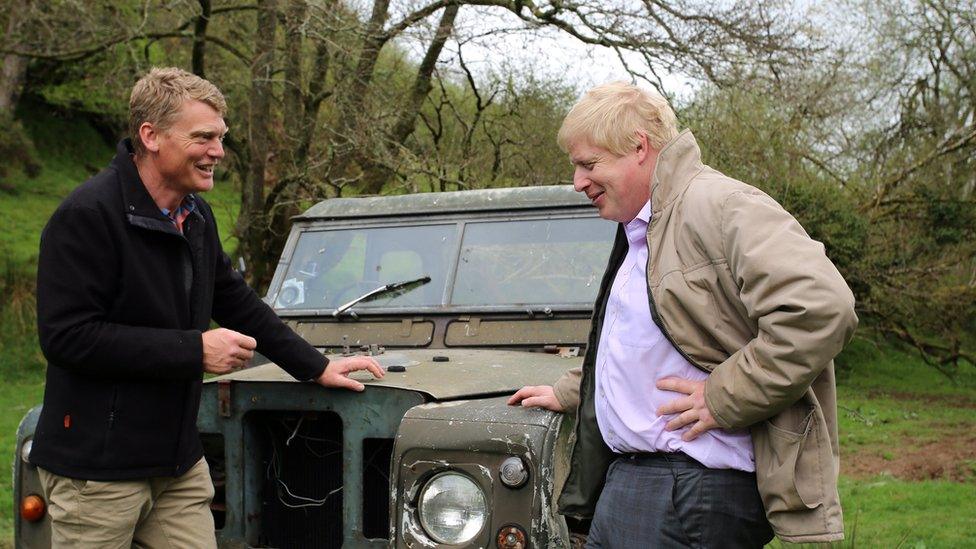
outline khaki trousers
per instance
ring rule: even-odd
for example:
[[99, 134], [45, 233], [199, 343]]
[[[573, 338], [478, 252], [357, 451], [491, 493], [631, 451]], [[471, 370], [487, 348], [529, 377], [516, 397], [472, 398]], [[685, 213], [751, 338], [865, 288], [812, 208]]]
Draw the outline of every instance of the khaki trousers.
[[146, 479], [107, 482], [74, 479], [60, 476], [38, 468], [52, 524], [52, 548], [124, 549], [135, 548], [159, 549], [168, 548], [184, 549], [216, 548], [213, 516], [209, 507], [214, 495], [214, 490], [207, 463], [203, 458], [181, 477], [154, 477]]

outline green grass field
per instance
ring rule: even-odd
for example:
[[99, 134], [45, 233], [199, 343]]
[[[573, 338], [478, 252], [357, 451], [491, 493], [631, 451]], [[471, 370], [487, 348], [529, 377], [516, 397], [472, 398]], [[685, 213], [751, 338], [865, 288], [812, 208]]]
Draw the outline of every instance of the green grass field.
[[[864, 339], [856, 339], [839, 358], [839, 414], [842, 460], [841, 492], [848, 538], [838, 547], [874, 547], [937, 548], [976, 547], [976, 368], [964, 366], [951, 381], [911, 354], [887, 345], [879, 347]], [[0, 190], [0, 287], [6, 295], [0, 306], [0, 460], [13, 464], [16, 430], [22, 416], [41, 400], [43, 389], [43, 359], [38, 350], [34, 330], [32, 285], [40, 229], [61, 198], [75, 186], [107, 163], [114, 149], [83, 122], [45, 113], [32, 113], [31, 122], [24, 123], [36, 144], [44, 170], [33, 180], [14, 173]], [[233, 249], [232, 227], [237, 215], [238, 189], [219, 177], [216, 189], [205, 196], [215, 209], [225, 248]], [[0, 548], [11, 544], [13, 500], [10, 474], [0, 476]]]
[[846, 373], [839, 381], [838, 393], [842, 472], [841, 493], [847, 538], [841, 547], [868, 547], [943, 548], [976, 547], [976, 372], [976, 368], [964, 366], [951, 381], [915, 356], [887, 346], [879, 348], [867, 341], [859, 339], [853, 342], [841, 357]]

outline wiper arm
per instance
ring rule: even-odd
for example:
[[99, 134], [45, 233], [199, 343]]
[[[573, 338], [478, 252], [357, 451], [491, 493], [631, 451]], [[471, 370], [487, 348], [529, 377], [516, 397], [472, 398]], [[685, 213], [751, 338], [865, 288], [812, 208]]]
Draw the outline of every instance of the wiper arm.
[[391, 283], [378, 287], [355, 299], [338, 307], [331, 315], [336, 318], [357, 304], [364, 301], [369, 301], [390, 294], [401, 295], [405, 293], [430, 282], [431, 280], [430, 276], [426, 275], [419, 278], [410, 280]]

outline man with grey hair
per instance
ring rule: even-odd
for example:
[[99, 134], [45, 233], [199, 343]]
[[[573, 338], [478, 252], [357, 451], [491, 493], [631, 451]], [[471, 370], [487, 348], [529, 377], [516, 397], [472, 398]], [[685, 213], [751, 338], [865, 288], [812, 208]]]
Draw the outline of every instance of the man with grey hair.
[[[153, 69], [135, 84], [130, 99], [130, 138], [122, 140], [110, 165], [71, 193], [55, 211], [42, 233], [38, 268], [37, 303], [39, 339], [48, 363], [44, 403], [29, 458], [39, 471], [48, 504], [54, 547], [127, 548], [132, 546], [196, 548], [216, 547], [213, 518], [209, 507], [214, 491], [196, 426], [203, 373], [222, 374], [243, 368], [256, 350], [275, 361], [297, 379], [360, 391], [365, 387], [347, 374], [363, 368], [382, 378], [382, 369], [372, 358], [356, 357], [330, 361], [286, 326], [246, 284], [223, 251], [211, 207], [199, 196], [214, 186], [214, 169], [224, 156], [226, 100], [212, 83], [177, 68]], [[212, 318], [221, 328], [209, 329]]]
[[550, 386], [524, 387], [508, 403], [576, 412], [576, 429], [569, 476], [559, 499], [560, 513], [592, 520], [587, 547], [632, 548], [659, 547], [761, 547], [775, 535], [788, 542], [826, 542], [844, 538], [837, 486], [838, 447], [833, 359], [850, 338], [857, 323], [852, 294], [818, 242], [811, 239], [791, 215], [765, 193], [705, 166], [692, 133], [678, 131], [674, 114], [664, 97], [618, 81], [591, 89], [569, 112], [557, 137], [575, 167], [574, 187], [590, 199], [603, 218], [620, 223], [613, 252], [598, 295], [584, 364]]

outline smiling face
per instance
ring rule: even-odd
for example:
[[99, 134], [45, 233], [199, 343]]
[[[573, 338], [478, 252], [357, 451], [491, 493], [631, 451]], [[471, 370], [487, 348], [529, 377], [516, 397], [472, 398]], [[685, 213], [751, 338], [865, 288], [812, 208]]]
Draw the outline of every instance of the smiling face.
[[573, 181], [575, 190], [584, 193], [598, 209], [602, 218], [622, 223], [627, 223], [633, 220], [647, 202], [650, 195], [650, 179], [658, 152], [648, 147], [646, 136], [642, 136], [641, 140], [634, 150], [622, 156], [617, 156], [603, 148], [584, 142], [573, 143], [568, 148], [571, 161], [575, 167]]
[[[147, 180], [147, 187], [156, 187], [167, 195], [182, 197], [188, 194], [212, 190], [214, 168], [224, 156], [222, 141], [227, 131], [227, 127], [221, 115], [212, 107], [200, 101], [188, 100], [183, 104], [179, 113], [170, 127], [162, 129], [145, 122], [140, 129], [140, 135], [145, 146], [151, 181]], [[156, 194], [150, 190], [156, 199]]]

